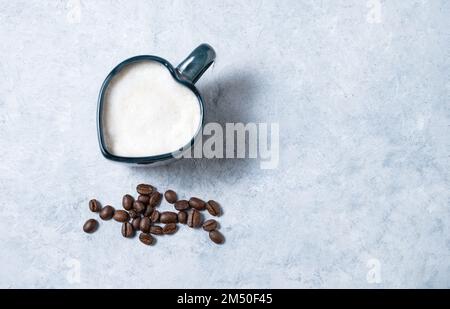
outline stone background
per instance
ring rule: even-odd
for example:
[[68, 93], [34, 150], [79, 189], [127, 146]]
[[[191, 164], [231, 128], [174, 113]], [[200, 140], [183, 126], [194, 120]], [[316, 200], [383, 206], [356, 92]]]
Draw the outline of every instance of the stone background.
[[[450, 287], [449, 106], [450, 82], [450, 1], [414, 0], [384, 1], [375, 0], [209, 1], [37, 1], [0, 1], [0, 196], [0, 287], [5, 288], [226, 288], [360, 287], [365, 288]], [[185, 160], [153, 169], [118, 165], [105, 160], [98, 151], [95, 120], [98, 90], [107, 73], [122, 60], [138, 54], [157, 54], [176, 64], [201, 42], [208, 42], [217, 50], [218, 60], [197, 84], [207, 103], [208, 121], [229, 122], [276, 122], [280, 124], [280, 163], [276, 170], [260, 170], [259, 160]], [[172, 187], [181, 193], [220, 200], [226, 213], [220, 220], [227, 242], [222, 246], [213, 245], [204, 232], [184, 229], [174, 236], [160, 238], [155, 247], [145, 247], [136, 240], [122, 239], [119, 223], [102, 222], [99, 231], [91, 236], [80, 231], [84, 221], [92, 216], [86, 205], [92, 196], [118, 207], [123, 193], [132, 191], [138, 182], [152, 182], [162, 189]]]

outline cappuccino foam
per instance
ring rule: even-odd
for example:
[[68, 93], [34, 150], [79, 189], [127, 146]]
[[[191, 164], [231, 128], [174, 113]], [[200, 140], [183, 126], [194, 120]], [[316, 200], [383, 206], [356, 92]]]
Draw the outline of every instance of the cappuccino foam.
[[108, 151], [114, 155], [126, 157], [142, 157], [151, 156], [174, 152], [189, 143], [201, 125], [200, 105], [197, 96], [187, 87], [177, 82], [165, 66], [157, 62], [151, 61], [142, 61], [135, 63], [129, 64], [113, 77], [105, 93], [102, 117], [105, 141]]

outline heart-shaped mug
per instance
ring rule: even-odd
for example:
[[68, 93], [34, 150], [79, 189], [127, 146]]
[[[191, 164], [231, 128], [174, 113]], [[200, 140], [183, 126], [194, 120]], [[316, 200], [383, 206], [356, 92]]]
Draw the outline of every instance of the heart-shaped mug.
[[[114, 161], [133, 164], [158, 165], [168, 163], [179, 157], [184, 151], [188, 151], [194, 143], [195, 138], [202, 130], [204, 119], [204, 104], [201, 95], [194, 85], [202, 75], [211, 65], [215, 61], [216, 54], [213, 48], [207, 44], [201, 44], [184, 60], [175, 68], [166, 60], [158, 56], [146, 55], [137, 56], [127, 59], [116, 66], [107, 76], [101, 87], [99, 95], [97, 111], [97, 130], [100, 149], [104, 157]], [[174, 82], [188, 90], [196, 97], [198, 104], [198, 126], [194, 132], [189, 142], [170, 152], [147, 155], [132, 156], [115, 154], [110, 148], [106, 140], [106, 136], [104, 124], [105, 104], [108, 104], [105, 98], [114, 79], [119, 73], [124, 72], [133, 65], [141, 63], [156, 63], [163, 66], [170, 74]], [[152, 85], [148, 85], [148, 91], [152, 92], [151, 87]], [[153, 94], [156, 96], [161, 94]], [[132, 145], [136, 147], [139, 145]], [[118, 128], [119, 130], [124, 128]]]

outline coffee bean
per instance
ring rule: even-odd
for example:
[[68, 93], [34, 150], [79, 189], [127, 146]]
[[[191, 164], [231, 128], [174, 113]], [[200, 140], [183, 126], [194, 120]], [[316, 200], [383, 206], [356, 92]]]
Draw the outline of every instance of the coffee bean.
[[140, 217], [140, 216], [137, 212], [136, 210], [132, 209], [128, 211], [129, 217], [130, 215], [130, 218], [134, 219], [138, 217]]
[[142, 194], [138, 196], [138, 201], [142, 202], [143, 204], [148, 205], [150, 198], [150, 196], [148, 195], [142, 195]]
[[134, 218], [131, 223], [133, 227], [133, 229], [137, 231], [138, 230], [140, 229], [140, 225], [141, 217], [136, 217], [138, 218]]
[[176, 223], [177, 221], [177, 215], [175, 212], [171, 212], [167, 211], [166, 212], [162, 212], [160, 215], [160, 222], [163, 223], [167, 224], [168, 223]]
[[175, 209], [179, 210], [179, 211], [188, 209], [190, 206], [188, 201], [184, 200], [180, 200], [174, 203], [174, 205]]
[[127, 194], [123, 196], [122, 203], [123, 208], [127, 210], [131, 210], [133, 206], [134, 199], [131, 195]]
[[150, 218], [150, 219], [152, 223], [156, 223], [159, 222], [160, 216], [160, 212], [156, 210], [154, 210], [151, 215]]
[[222, 244], [224, 241], [225, 240], [223, 235], [218, 231], [216, 230], [214, 230], [209, 232], [209, 236], [212, 241], [217, 244]]
[[93, 199], [89, 201], [89, 207], [92, 212], [100, 212], [101, 210], [101, 204], [95, 199]]
[[163, 228], [160, 226], [154, 225], [150, 227], [150, 233], [153, 234], [157, 235], [161, 235], [165, 232], [163, 232]]
[[146, 207], [145, 206], [142, 202], [138, 201], [135, 201], [133, 205], [133, 209], [139, 214], [142, 214], [144, 211]]
[[189, 213], [187, 221], [187, 225], [192, 228], [199, 228], [202, 223], [202, 217], [200, 212], [195, 209], [194, 209]]
[[206, 204], [206, 208], [209, 213], [213, 216], [220, 216], [221, 212], [221, 208], [219, 204], [215, 201], [213, 200], [209, 200]]
[[199, 210], [204, 210], [205, 208], [205, 202], [199, 198], [193, 197], [189, 200], [189, 205], [193, 208]]
[[147, 245], [151, 245], [153, 242], [153, 237], [149, 234], [145, 233], [141, 233], [139, 236], [139, 239], [143, 244]]
[[188, 223], [187, 222], [187, 220], [188, 214], [184, 211], [180, 211], [180, 213], [179, 211], [177, 215], [178, 219], [178, 222], [184, 224]]
[[134, 233], [133, 226], [128, 222], [124, 222], [122, 225], [122, 233], [123, 237], [130, 238], [134, 235]]
[[124, 210], [116, 210], [113, 216], [114, 220], [118, 221], [119, 222], [124, 222], [128, 221], [130, 217], [129, 216], [128, 212], [127, 212]]
[[97, 220], [94, 219], [90, 219], [86, 221], [83, 226], [83, 231], [87, 233], [92, 233], [96, 231], [99, 225]]
[[150, 230], [151, 222], [149, 218], [147, 217], [143, 217], [140, 222], [140, 230], [145, 233], [148, 233]]
[[154, 190], [153, 186], [152, 186], [148, 184], [140, 184], [136, 187], [136, 191], [140, 194], [145, 195], [150, 195], [153, 191]]
[[113, 216], [115, 212], [115, 210], [112, 206], [108, 205], [104, 207], [103, 207], [99, 215], [101, 219], [105, 220], [109, 220], [114, 217]]
[[171, 204], [175, 203], [177, 200], [177, 195], [175, 191], [171, 190], [167, 190], [164, 195], [167, 202]]
[[166, 224], [163, 228], [163, 233], [166, 234], [173, 234], [177, 231], [177, 227], [176, 223], [168, 223], [170, 224]]
[[152, 206], [148, 205], [147, 205], [145, 210], [143, 214], [144, 217], [150, 217], [154, 210], [154, 208]]
[[162, 199], [162, 194], [156, 191], [150, 195], [149, 205], [155, 207], [159, 205]]
[[202, 226], [205, 231], [211, 231], [217, 229], [218, 225], [216, 220], [212, 219], [208, 219], [210, 220], [205, 221]]

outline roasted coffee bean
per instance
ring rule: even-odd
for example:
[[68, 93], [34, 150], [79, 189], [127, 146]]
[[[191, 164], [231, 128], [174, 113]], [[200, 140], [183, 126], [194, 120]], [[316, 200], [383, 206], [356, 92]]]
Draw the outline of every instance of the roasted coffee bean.
[[175, 191], [171, 190], [167, 190], [164, 195], [167, 202], [171, 204], [175, 203], [177, 200], [177, 195]]
[[124, 222], [122, 225], [122, 233], [123, 237], [130, 238], [134, 235], [134, 233], [133, 226], [128, 222]]
[[148, 184], [140, 184], [136, 187], [136, 191], [140, 194], [145, 195], [150, 195], [153, 191], [154, 190], [153, 186], [152, 186]]
[[166, 212], [162, 212], [160, 215], [160, 222], [165, 224], [170, 223], [176, 223], [177, 221], [177, 215], [175, 212], [171, 212], [167, 211]]
[[180, 211], [180, 213], [179, 211], [177, 215], [178, 219], [178, 222], [184, 224], [188, 223], [187, 222], [187, 220], [188, 214], [184, 211]]
[[187, 225], [192, 228], [197, 228], [201, 226], [202, 222], [202, 216], [200, 212], [195, 209], [194, 209], [189, 213], [187, 221]]
[[114, 217], [113, 216], [115, 212], [115, 210], [112, 206], [108, 205], [104, 207], [103, 207], [99, 215], [101, 219], [105, 220], [109, 220]]
[[100, 212], [101, 210], [101, 204], [95, 199], [93, 199], [89, 201], [89, 207], [92, 212]]
[[141, 217], [136, 217], [138, 218], [134, 218], [131, 223], [133, 227], [134, 230], [138, 231], [140, 229], [140, 225]]
[[153, 242], [153, 238], [150, 234], [144, 233], [140, 233], [139, 238], [139, 239], [143, 244], [147, 245], [151, 245]]
[[94, 219], [90, 219], [86, 221], [83, 226], [83, 231], [87, 233], [92, 233], [96, 231], [99, 225], [97, 220]]
[[146, 206], [146, 208], [143, 214], [143, 216], [148, 217], [150, 217], [154, 210], [155, 209], [151, 206], [150, 205]]
[[153, 207], [155, 207], [159, 205], [162, 199], [162, 194], [160, 192], [154, 191], [150, 196], [149, 205]]
[[127, 194], [123, 196], [122, 203], [123, 208], [127, 210], [131, 210], [133, 207], [134, 199], [131, 195]]
[[218, 231], [216, 230], [214, 230], [209, 232], [209, 236], [212, 241], [217, 244], [222, 244], [224, 241], [225, 240], [223, 235]]
[[143, 217], [140, 222], [140, 230], [145, 233], [148, 233], [150, 230], [151, 222], [149, 218], [147, 217]]
[[209, 232], [210, 231], [217, 229], [218, 225], [216, 220], [212, 219], [208, 219], [210, 220], [205, 221], [202, 226], [204, 230]]
[[159, 222], [160, 216], [160, 212], [156, 210], [154, 210], [151, 215], [150, 218], [150, 219], [152, 223], [156, 223]]
[[133, 205], [133, 209], [139, 214], [142, 214], [144, 211], [146, 207], [145, 206], [142, 202], [138, 201], [135, 201]]
[[140, 217], [140, 216], [137, 212], [136, 210], [132, 209], [128, 211], [128, 213], [130, 217], [130, 218], [134, 219], [135, 218]]
[[161, 235], [165, 232], [163, 232], [163, 228], [160, 226], [154, 225], [150, 227], [150, 233], [153, 234], [157, 235]]
[[175, 209], [180, 211], [185, 210], [187, 210], [190, 206], [188, 201], [186, 200], [178, 200], [178, 201], [174, 203], [174, 207]]
[[128, 212], [127, 212], [124, 210], [116, 210], [113, 216], [114, 220], [118, 221], [119, 222], [127, 222], [129, 219], [130, 218]]
[[193, 208], [199, 210], [204, 210], [205, 208], [205, 202], [199, 198], [193, 197], [189, 200], [189, 205]]
[[150, 196], [148, 195], [142, 195], [142, 194], [138, 196], [138, 201], [142, 202], [143, 204], [148, 205], [150, 198]]
[[209, 213], [213, 216], [220, 216], [221, 212], [221, 210], [220, 206], [217, 202], [213, 200], [209, 200], [206, 204], [206, 208]]
[[168, 223], [170, 224], [166, 224], [163, 228], [163, 233], [166, 234], [173, 234], [177, 231], [177, 227], [176, 223]]

